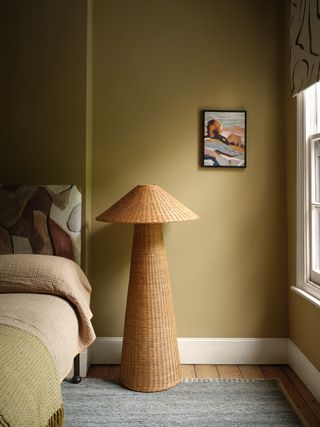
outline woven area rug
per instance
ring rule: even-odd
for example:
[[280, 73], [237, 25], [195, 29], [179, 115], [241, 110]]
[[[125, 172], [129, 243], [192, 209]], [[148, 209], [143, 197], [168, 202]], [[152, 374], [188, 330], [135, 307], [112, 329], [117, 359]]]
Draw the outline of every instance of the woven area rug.
[[62, 387], [65, 410], [65, 427], [122, 426], [219, 426], [223, 427], [234, 426], [299, 426], [303, 425], [282, 392], [276, 380], [185, 380], [177, 386], [167, 391], [154, 393], [140, 393], [127, 390], [116, 382], [99, 379], [83, 379], [81, 383], [76, 385], [64, 382]]

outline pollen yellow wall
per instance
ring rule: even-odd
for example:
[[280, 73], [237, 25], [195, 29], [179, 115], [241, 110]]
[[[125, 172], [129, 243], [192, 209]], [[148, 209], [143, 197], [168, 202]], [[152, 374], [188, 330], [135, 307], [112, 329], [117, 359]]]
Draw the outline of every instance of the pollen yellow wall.
[[[287, 257], [285, 203], [285, 161], [284, 132], [281, 125], [283, 110], [283, 11], [278, 1], [156, 0], [93, 0], [92, 57], [87, 55], [87, 2], [83, 0], [6, 0], [1, 3], [1, 35], [4, 63], [1, 70], [1, 181], [17, 183], [77, 183], [84, 189], [91, 179], [92, 215], [96, 216], [137, 184], [157, 183], [200, 215], [199, 221], [166, 225], [164, 230], [179, 336], [199, 337], [288, 337], [287, 288]], [[132, 227], [128, 225], [108, 225], [93, 221], [90, 242], [90, 279], [93, 287], [92, 306], [97, 336], [122, 336], [131, 247]], [[207, 170], [199, 168], [200, 109], [246, 109], [248, 113], [248, 167], [244, 170]], [[91, 104], [86, 97], [87, 64], [92, 62], [92, 79], [87, 88], [90, 96], [92, 82], [92, 140], [88, 116]]]
[[3, 0], [1, 4], [1, 40], [3, 44], [1, 73], [1, 94], [3, 111], [1, 128], [1, 178], [9, 178], [15, 182], [40, 183], [84, 183], [85, 155], [86, 75], [86, 0], [27, 0]]
[[[157, 183], [200, 216], [198, 221], [165, 225], [164, 233], [173, 291], [178, 333], [182, 337], [288, 337], [287, 288], [287, 256], [285, 204], [285, 154], [284, 133], [281, 123], [282, 112], [283, 46], [283, 11], [277, 0], [262, 2], [254, 0], [223, 1], [211, 0], [139, 0], [133, 1], [95, 0], [93, 6], [93, 75], [92, 216], [98, 215], [137, 184]], [[109, 225], [92, 221], [90, 278], [93, 286], [92, 307], [97, 336], [122, 336], [131, 247], [132, 225]], [[248, 114], [248, 165], [246, 169], [212, 170], [199, 168], [200, 109], [246, 109]]]
[[289, 302], [289, 306], [290, 314], [289, 318], [290, 322], [290, 337], [295, 344], [304, 354], [315, 367], [320, 371], [320, 351], [319, 332], [320, 312], [319, 308], [295, 293], [291, 292]]

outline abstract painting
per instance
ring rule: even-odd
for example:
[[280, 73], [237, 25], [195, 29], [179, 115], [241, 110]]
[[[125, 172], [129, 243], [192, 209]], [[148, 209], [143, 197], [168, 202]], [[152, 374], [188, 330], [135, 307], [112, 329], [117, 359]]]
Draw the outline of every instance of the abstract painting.
[[246, 111], [210, 110], [202, 110], [202, 146], [201, 167], [207, 167], [218, 168], [223, 167], [242, 168], [246, 168], [246, 150], [247, 146], [246, 135]]

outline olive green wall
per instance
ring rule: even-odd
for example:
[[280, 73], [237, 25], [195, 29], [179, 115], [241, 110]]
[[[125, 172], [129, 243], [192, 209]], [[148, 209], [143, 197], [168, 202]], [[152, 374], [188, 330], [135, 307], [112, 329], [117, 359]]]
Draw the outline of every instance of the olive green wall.
[[[285, 157], [287, 153], [289, 240], [289, 283], [293, 282], [294, 209], [295, 171], [294, 155], [290, 142], [294, 136], [287, 137], [287, 152], [283, 144], [284, 133], [280, 124], [283, 113], [283, 13], [277, 1], [259, 2], [252, 0], [221, 2], [214, 0], [141, 0], [120, 2], [108, 0], [95, 0], [93, 10], [92, 58], [93, 72], [92, 81], [86, 81], [87, 73], [91, 73], [91, 47], [86, 38], [87, 2], [83, 0], [6, 0], [1, 3], [1, 42], [4, 61], [1, 70], [1, 182], [46, 183], [75, 182], [85, 190], [92, 177], [92, 212], [95, 216], [136, 185], [143, 183], [157, 183], [200, 215], [199, 221], [166, 225], [164, 230], [173, 290], [179, 336], [210, 337], [288, 337], [285, 175]], [[93, 287], [92, 307], [97, 335], [104, 336], [122, 335], [133, 227], [98, 223], [92, 220], [90, 277]], [[248, 167], [244, 170], [204, 170], [199, 167], [199, 111], [204, 108], [248, 110]], [[301, 334], [301, 324], [310, 325], [319, 319], [319, 311], [296, 295], [290, 298], [291, 316], [291, 337], [318, 367], [319, 349], [313, 343], [317, 336]], [[93, 87], [92, 140], [91, 135], [91, 83]]]
[[0, 31], [2, 61], [0, 82], [1, 88], [1, 124], [0, 128], [1, 156], [0, 181], [4, 183], [47, 184], [58, 184], [75, 183], [81, 187], [85, 200], [86, 168], [86, 37], [87, 2], [83, 0], [3, 0], [0, 5], [1, 27]]
[[[156, 183], [200, 215], [199, 221], [165, 225], [164, 232], [173, 289], [178, 335], [191, 337], [288, 337], [285, 158], [284, 131], [281, 125], [283, 90], [283, 11], [277, 0], [262, 2], [254, 0], [221, 1], [213, 0], [138, 0], [132, 1], [95, 0], [93, 6], [93, 123], [92, 170], [92, 216], [99, 214], [137, 184]], [[90, 278], [93, 286], [92, 306], [97, 336], [122, 336], [131, 247], [132, 226], [103, 224], [92, 221]], [[246, 169], [211, 170], [199, 168], [200, 109], [246, 109], [248, 113], [248, 165]]]
[[17, 182], [44, 183], [63, 183], [74, 182], [83, 186], [85, 179], [86, 71], [86, 1], [82, 0], [19, 0], [3, 0], [1, 4], [1, 40], [4, 47], [1, 84], [2, 104], [4, 108], [2, 116], [3, 124], [0, 128], [1, 136], [1, 158], [7, 160], [1, 163], [1, 178]]
[[290, 320], [290, 338], [305, 355], [314, 366], [320, 371], [320, 349], [319, 334], [320, 308], [314, 305], [300, 296], [291, 292], [289, 301], [290, 311], [289, 322]]

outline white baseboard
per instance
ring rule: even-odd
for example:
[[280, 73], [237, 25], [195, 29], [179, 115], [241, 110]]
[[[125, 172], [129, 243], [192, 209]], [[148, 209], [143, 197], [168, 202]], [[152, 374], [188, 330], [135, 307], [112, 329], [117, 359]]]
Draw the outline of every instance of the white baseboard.
[[119, 364], [121, 359], [122, 341], [122, 337], [97, 337], [89, 349], [89, 360], [91, 364]]
[[[320, 401], [320, 373], [295, 344], [288, 338], [178, 338], [178, 345], [181, 364], [289, 364], [317, 399]], [[98, 337], [89, 349], [88, 355], [83, 356], [81, 367], [82, 372], [87, 368], [88, 364], [119, 364], [121, 359], [122, 337]]]
[[[178, 345], [181, 363], [186, 364], [281, 364], [288, 363], [288, 338], [178, 338]], [[93, 364], [116, 364], [120, 363], [121, 355], [122, 341], [122, 337], [98, 337], [89, 350], [89, 361]]]
[[318, 401], [320, 401], [320, 373], [299, 348], [290, 340], [288, 350], [288, 356], [289, 364], [291, 367], [300, 378], [307, 387]]
[[288, 338], [178, 338], [178, 344], [181, 363], [188, 364], [268, 364], [287, 363], [288, 343]]

